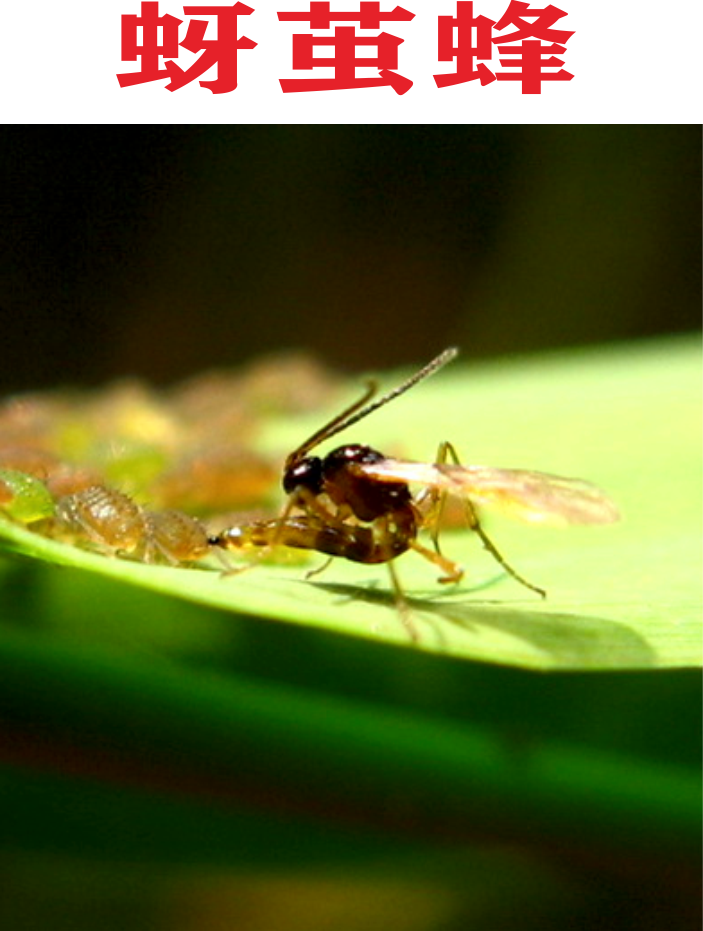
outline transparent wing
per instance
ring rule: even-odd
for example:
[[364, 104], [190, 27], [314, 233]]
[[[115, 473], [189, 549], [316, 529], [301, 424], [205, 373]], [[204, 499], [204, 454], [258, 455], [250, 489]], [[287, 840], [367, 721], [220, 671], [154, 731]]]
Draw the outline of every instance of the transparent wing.
[[451, 494], [468, 498], [476, 505], [496, 508], [519, 520], [544, 524], [605, 524], [618, 520], [620, 515], [616, 506], [600, 489], [588, 482], [534, 471], [447, 464], [434, 464], [384, 458], [381, 462], [354, 466], [358, 471], [379, 481], [416, 483], [446, 491]]

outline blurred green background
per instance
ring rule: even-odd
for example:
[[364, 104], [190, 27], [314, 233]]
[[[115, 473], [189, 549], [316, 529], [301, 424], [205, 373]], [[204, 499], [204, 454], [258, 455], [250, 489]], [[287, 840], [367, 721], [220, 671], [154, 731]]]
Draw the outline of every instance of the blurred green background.
[[0, 185], [3, 207], [0, 296], [4, 358], [0, 381], [7, 391], [67, 382], [94, 383], [129, 373], [169, 382], [211, 365], [235, 363], [271, 349], [302, 347], [351, 372], [421, 361], [451, 342], [461, 345], [465, 357], [524, 352], [541, 348], [637, 337], [698, 328], [700, 315], [700, 132], [697, 126], [236, 126], [4, 127], [0, 135]]

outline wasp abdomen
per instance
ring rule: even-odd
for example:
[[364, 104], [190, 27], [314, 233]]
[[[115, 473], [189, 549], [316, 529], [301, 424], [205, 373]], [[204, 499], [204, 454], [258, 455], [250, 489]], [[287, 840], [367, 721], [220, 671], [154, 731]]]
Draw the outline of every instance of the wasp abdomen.
[[374, 528], [346, 524], [342, 525], [326, 524], [308, 516], [289, 517], [283, 522], [275, 519], [259, 521], [229, 528], [218, 535], [210, 538], [210, 544], [227, 549], [244, 549], [251, 546], [281, 545], [299, 549], [314, 550], [332, 556], [339, 556], [352, 561], [371, 564], [387, 562], [407, 551], [416, 531], [404, 522], [393, 531], [385, 528], [382, 533], [375, 532]]

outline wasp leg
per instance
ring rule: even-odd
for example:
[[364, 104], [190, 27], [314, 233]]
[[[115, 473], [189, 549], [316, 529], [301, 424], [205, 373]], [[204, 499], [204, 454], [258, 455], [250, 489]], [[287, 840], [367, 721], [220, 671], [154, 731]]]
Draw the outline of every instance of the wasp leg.
[[[445, 489], [429, 487], [418, 495], [416, 503], [424, 513], [422, 522], [424, 527], [429, 529], [430, 536], [435, 552], [441, 556], [439, 541], [440, 526], [448, 493]], [[435, 464], [440, 466], [445, 464], [448, 457], [455, 453], [450, 443], [443, 441], [438, 448]]]
[[402, 623], [411, 640], [416, 643], [420, 640], [419, 633], [412, 620], [410, 608], [407, 601], [394, 565], [393, 561], [389, 561], [387, 564], [393, 588], [395, 604]]
[[329, 556], [321, 565], [306, 572], [304, 578], [308, 580], [315, 577], [325, 571], [333, 561], [334, 556]]
[[223, 566], [220, 574], [220, 578], [227, 578], [239, 575], [255, 567], [258, 563], [258, 558], [259, 554], [257, 551], [257, 561], [238, 565], [234, 565], [231, 561], [226, 560], [225, 554], [220, 553], [218, 550], [215, 550], [217, 558]]
[[211, 543], [210, 546], [210, 551], [213, 552], [218, 561], [222, 565], [221, 577], [237, 574], [237, 569], [224, 551]]
[[[470, 529], [477, 533], [484, 547], [503, 568], [518, 582], [525, 587], [546, 598], [546, 591], [531, 583], [518, 573], [505, 559], [483, 529], [474, 506], [470, 499], [466, 497], [464, 504], [468, 522]], [[448, 456], [455, 465], [462, 465], [455, 448], [450, 442], [444, 442], [440, 447], [440, 452], [438, 456], [438, 464], [441, 465], [446, 462]]]
[[444, 556], [440, 553], [425, 547], [416, 541], [409, 541], [409, 547], [426, 559], [441, 568], [445, 574], [437, 579], [441, 584], [457, 583], [462, 579], [464, 574], [464, 569], [458, 564]]
[[348, 528], [347, 519], [354, 515], [348, 504], [337, 505], [334, 511], [330, 510], [315, 494], [303, 487], [292, 494], [289, 502], [280, 519], [282, 523], [286, 520], [292, 510], [297, 507], [304, 511], [310, 516], [319, 520], [325, 526], [332, 526], [343, 531]]
[[[322, 521], [323, 526], [330, 526], [342, 529], [347, 529], [339, 513], [335, 514], [331, 512], [319, 501], [317, 497], [303, 487], [298, 493], [293, 495], [287, 505], [280, 519], [280, 529], [275, 536], [272, 546], [279, 542], [285, 523], [293, 508], [298, 507]], [[324, 572], [335, 558], [331, 556], [319, 566], [306, 572], [304, 578], [308, 580]]]

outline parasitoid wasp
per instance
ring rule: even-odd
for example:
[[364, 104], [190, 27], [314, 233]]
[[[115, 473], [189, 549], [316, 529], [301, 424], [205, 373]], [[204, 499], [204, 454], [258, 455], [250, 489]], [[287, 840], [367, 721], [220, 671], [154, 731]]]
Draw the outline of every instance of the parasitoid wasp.
[[[435, 462], [429, 463], [390, 458], [369, 446], [354, 444], [337, 447], [323, 457], [308, 455], [315, 447], [362, 420], [437, 371], [456, 357], [458, 350], [450, 347], [397, 387], [373, 401], [379, 386], [370, 380], [363, 395], [306, 440], [285, 459], [282, 482], [288, 500], [279, 518], [248, 522], [227, 529], [209, 539], [211, 545], [232, 551], [252, 546], [269, 549], [280, 546], [319, 551], [331, 558], [311, 575], [323, 570], [335, 555], [358, 563], [387, 563], [402, 622], [413, 640], [419, 639], [393, 563], [396, 558], [411, 549], [441, 569], [440, 583], [456, 583], [463, 577], [464, 569], [441, 552], [438, 539], [442, 512], [447, 495], [459, 496], [464, 503], [467, 526], [478, 535], [484, 547], [518, 583], [544, 597], [547, 593], [521, 576], [505, 559], [483, 529], [477, 507], [499, 507], [518, 519], [539, 524], [606, 524], [620, 517], [614, 503], [597, 487], [585, 481], [533, 471], [462, 465], [452, 443], [441, 442]], [[433, 548], [425, 546], [417, 540], [420, 529], [428, 531]], [[409, 482], [423, 487], [416, 495], [411, 494]]]

